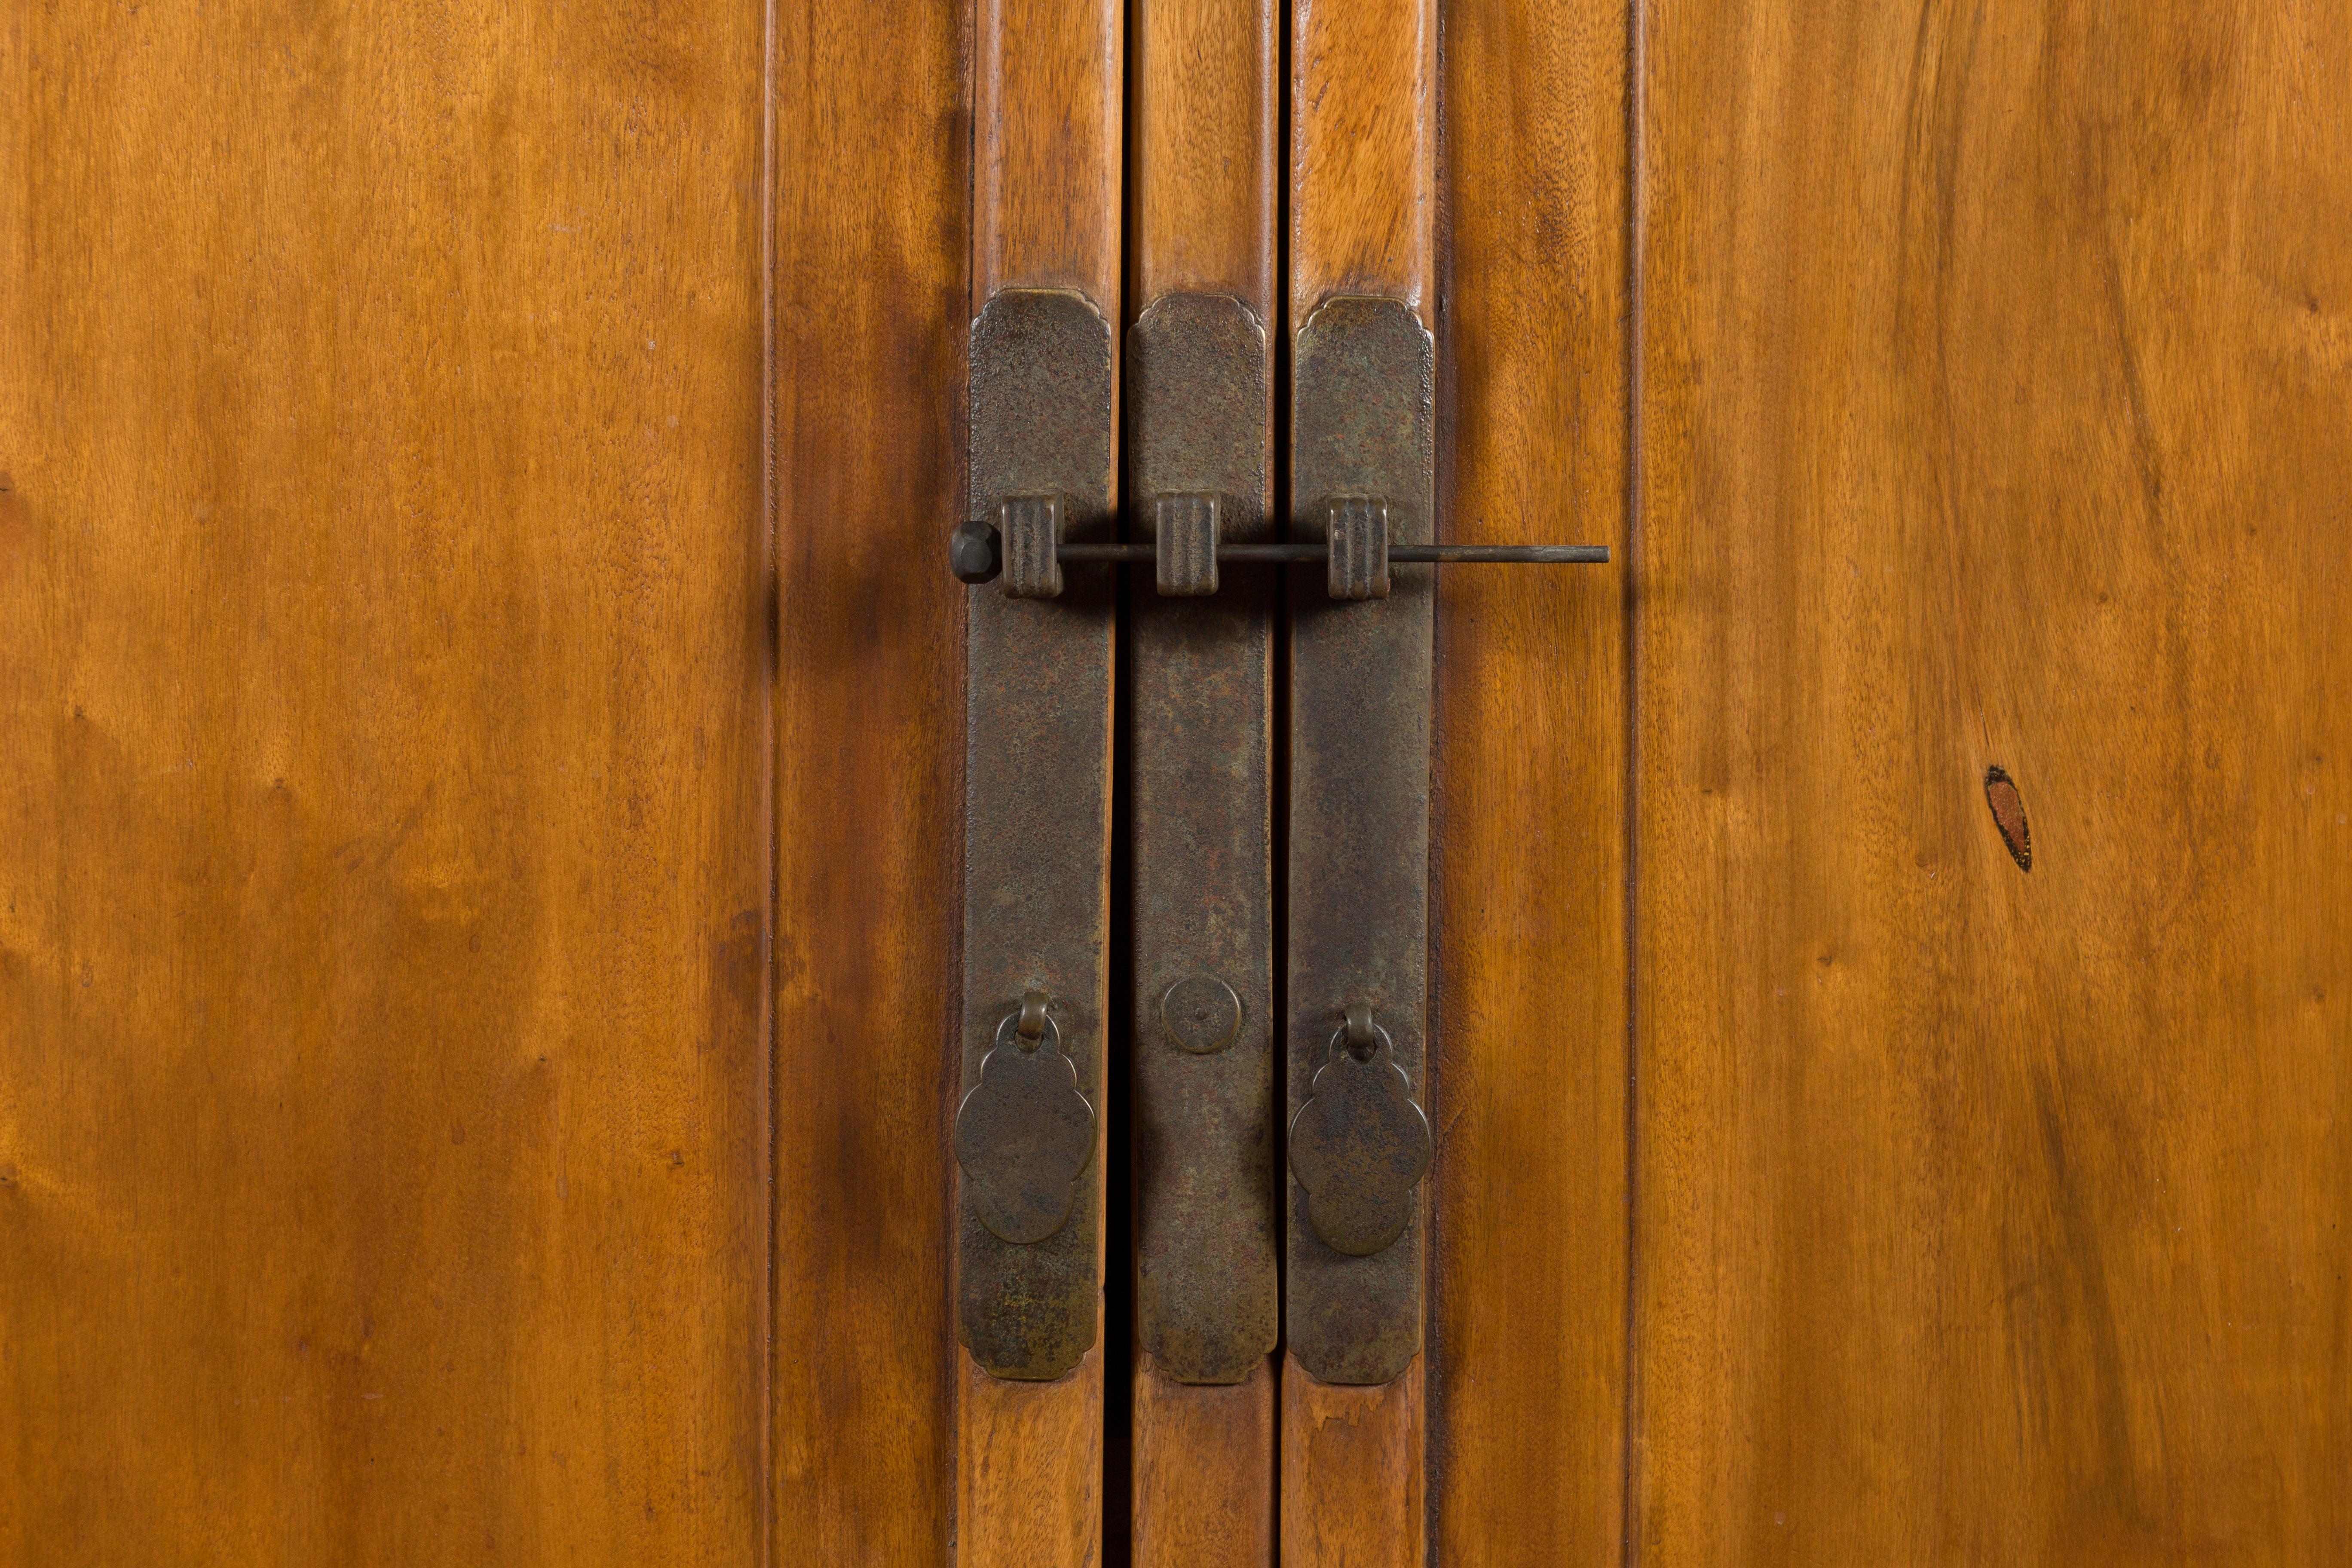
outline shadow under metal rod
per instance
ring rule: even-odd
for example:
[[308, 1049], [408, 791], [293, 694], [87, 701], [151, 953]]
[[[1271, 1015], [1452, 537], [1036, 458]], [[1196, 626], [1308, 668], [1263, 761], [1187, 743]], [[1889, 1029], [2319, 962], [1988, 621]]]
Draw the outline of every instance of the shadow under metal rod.
[[[1470, 563], [1598, 564], [1611, 562], [1610, 548], [1597, 545], [1551, 545], [1402, 544], [1388, 547], [1385, 562], [1401, 564], [1456, 563]], [[995, 525], [973, 520], [956, 526], [948, 541], [949, 567], [956, 579], [971, 585], [994, 580], [1004, 566], [1003, 536]], [[1329, 546], [1321, 541], [1217, 543], [1213, 558], [1220, 563], [1311, 563], [1330, 561]], [[1054, 545], [1054, 560], [1060, 564], [1099, 563], [1154, 564], [1159, 558], [1153, 542], [1063, 542]], [[1213, 592], [1213, 573], [1205, 584]], [[1043, 595], [1058, 593], [1058, 585]]]
[[[1457, 544], [1391, 545], [1387, 554], [1393, 563], [1608, 563], [1610, 547], [1589, 545], [1498, 546]], [[1221, 563], [1310, 563], [1327, 560], [1328, 551], [1323, 544], [1312, 542], [1276, 542], [1269, 543], [1220, 543], [1214, 554]], [[1056, 560], [1067, 563], [1108, 562], [1147, 563], [1156, 561], [1155, 546], [1150, 543], [1064, 543], [1055, 546]]]

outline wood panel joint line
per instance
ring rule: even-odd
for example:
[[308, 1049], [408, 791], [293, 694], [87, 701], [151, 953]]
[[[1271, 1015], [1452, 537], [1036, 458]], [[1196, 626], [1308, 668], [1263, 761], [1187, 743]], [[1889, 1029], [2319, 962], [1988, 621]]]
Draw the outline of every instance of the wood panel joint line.
[[1623, 672], [1623, 917], [1625, 1110], [1623, 1122], [1625, 1273], [1622, 1345], [1623, 1389], [1621, 1419], [1620, 1507], [1621, 1560], [1625, 1568], [1634, 1568], [1640, 1558], [1636, 1468], [1643, 1368], [1638, 1350], [1640, 1268], [1639, 1207], [1640, 1162], [1639, 943], [1642, 646], [1640, 583], [1645, 563], [1643, 422], [1646, 217], [1647, 0], [1627, 0], [1623, 247], [1628, 300], [1624, 384], [1626, 558], [1620, 580]]

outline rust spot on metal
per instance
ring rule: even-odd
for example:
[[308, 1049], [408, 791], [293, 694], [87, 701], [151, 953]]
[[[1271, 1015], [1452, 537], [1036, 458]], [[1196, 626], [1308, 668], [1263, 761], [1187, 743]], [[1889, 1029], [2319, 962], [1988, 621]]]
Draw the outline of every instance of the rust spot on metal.
[[2011, 856], [2021, 871], [2031, 871], [2032, 856], [2028, 824], [2020, 792], [2005, 769], [1996, 764], [1988, 769], [1984, 781], [1985, 795], [2000, 835]]

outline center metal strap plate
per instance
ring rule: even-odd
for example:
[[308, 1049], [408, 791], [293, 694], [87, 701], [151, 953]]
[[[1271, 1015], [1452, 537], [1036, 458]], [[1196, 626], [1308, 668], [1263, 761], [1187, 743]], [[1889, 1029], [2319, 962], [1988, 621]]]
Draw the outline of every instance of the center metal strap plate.
[[[1129, 508], [1139, 538], [1164, 543], [1157, 574], [1131, 575], [1133, 752], [1135, 1260], [1139, 1342], [1167, 1375], [1188, 1384], [1237, 1384], [1275, 1348], [1278, 1326], [1271, 963], [1271, 664], [1276, 567], [1215, 563], [1213, 542], [1269, 540], [1268, 335], [1252, 312], [1232, 297], [1171, 293], [1150, 304], [1129, 336]], [[1158, 541], [1162, 526], [1198, 536]]]
[[[1368, 1036], [1386, 1040], [1379, 1069], [1403, 1075], [1395, 1089], [1425, 1110], [1426, 961], [1433, 566], [1391, 563], [1386, 597], [1333, 597], [1339, 574], [1291, 573], [1290, 836], [1288, 870], [1287, 1094], [1293, 1118], [1312, 1100], [1351, 1005], [1370, 1008]], [[1294, 341], [1291, 514], [1294, 537], [1322, 541], [1333, 517], [1370, 519], [1383, 500], [1392, 545], [1430, 543], [1433, 526], [1433, 342], [1414, 310], [1393, 298], [1334, 297], [1312, 313]], [[1371, 1252], [1341, 1252], [1318, 1234], [1313, 1196], [1292, 1172], [1288, 1184], [1285, 1313], [1287, 1347], [1309, 1373], [1328, 1384], [1382, 1384], [1400, 1376], [1421, 1348], [1426, 1195], [1412, 1168], [1412, 1186], [1386, 1202], [1404, 1209], [1401, 1232]], [[1319, 1109], [1321, 1118], [1381, 1105], [1360, 1094]], [[1319, 1200], [1327, 1226], [1354, 1195], [1327, 1190]], [[1340, 1235], [1351, 1246], [1381, 1243], [1388, 1231], [1372, 1236]], [[1327, 1077], [1326, 1096], [1343, 1085]]]
[[[962, 1092], [971, 1097], [1000, 1037], [1031, 991], [1045, 996], [1042, 1075], [1063, 1054], [1092, 1118], [1040, 1093], [1009, 1102], [995, 1121], [972, 1121], [993, 1136], [980, 1170], [1046, 1171], [1059, 1185], [1045, 1205], [991, 1205], [968, 1166], [959, 1173], [958, 1333], [982, 1368], [1001, 1378], [1045, 1380], [1070, 1372], [1096, 1341], [1100, 1300], [1103, 1104], [1115, 567], [1099, 563], [1066, 566], [1057, 597], [1014, 597], [993, 584], [968, 589], [963, 972], [961, 1042]], [[1112, 539], [1114, 345], [1110, 326], [1084, 295], [1064, 290], [1005, 290], [989, 301], [971, 330], [970, 518], [993, 521], [1007, 498], [1059, 498], [1061, 537], [1076, 542]], [[1014, 1242], [991, 1230], [989, 1217], [1013, 1236], [1040, 1237]], [[1000, 1070], [1024, 1070], [1014, 1056]]]

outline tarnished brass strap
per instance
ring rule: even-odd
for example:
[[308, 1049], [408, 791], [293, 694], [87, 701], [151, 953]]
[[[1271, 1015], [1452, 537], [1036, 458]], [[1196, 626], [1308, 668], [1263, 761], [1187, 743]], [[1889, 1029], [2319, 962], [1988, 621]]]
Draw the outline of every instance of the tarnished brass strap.
[[[1050, 541], [1106, 542], [1112, 538], [1114, 357], [1111, 327], [1085, 296], [1064, 290], [1013, 289], [991, 299], [973, 327], [971, 346], [971, 519], [991, 522], [1008, 516], [1019, 544], [1006, 586], [968, 593], [966, 808], [961, 1073], [971, 1119], [960, 1119], [959, 1333], [979, 1365], [1000, 1378], [1051, 1380], [1072, 1369], [1094, 1342], [1100, 1288], [1099, 1110], [1103, 1102], [1114, 567], [1056, 564]], [[1043, 1182], [1053, 1202], [1015, 1201], [1016, 1187]], [[985, 1064], [999, 1050], [991, 1094], [974, 1100]]]
[[[1291, 582], [1290, 831], [1288, 867], [1287, 1100], [1294, 1119], [1321, 1093], [1324, 1104], [1305, 1129], [1294, 1124], [1286, 1230], [1286, 1335], [1289, 1351], [1324, 1383], [1383, 1384], [1402, 1373], [1421, 1347], [1424, 1230], [1419, 1177], [1427, 1162], [1425, 1124], [1415, 1104], [1424, 1092], [1433, 567], [1400, 564], [1367, 533], [1384, 512], [1389, 544], [1423, 546], [1432, 540], [1433, 493], [1433, 344], [1416, 313], [1400, 300], [1339, 296], [1320, 305], [1295, 339], [1291, 510], [1294, 535], [1330, 546], [1328, 574], [1294, 572]], [[1356, 1070], [1341, 1034], [1354, 1007], [1369, 1041], [1376, 1020], [1381, 1047]], [[1360, 1205], [1333, 1184], [1369, 1178], [1382, 1184]], [[1316, 1212], [1349, 1249], [1340, 1250], [1318, 1231]], [[1416, 1123], [1423, 1128], [1418, 1154], [1408, 1144]], [[1354, 537], [1328, 540], [1334, 521]]]
[[1261, 564], [1218, 569], [1218, 546], [1269, 540], [1268, 336], [1240, 300], [1218, 295], [1169, 294], [1152, 302], [1129, 333], [1129, 420], [1134, 520], [1153, 551], [1156, 585], [1131, 592], [1135, 1012], [1133, 1032], [1138, 1338], [1161, 1371], [1183, 1383], [1237, 1384], [1274, 1349], [1278, 1330], [1272, 923], [1271, 678], [1276, 569]]

